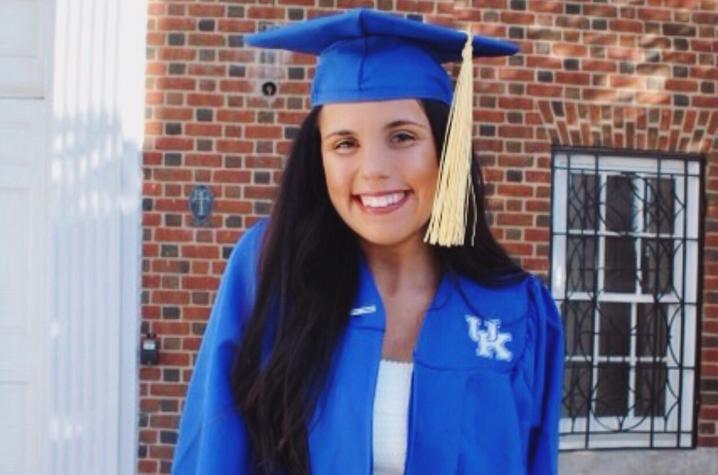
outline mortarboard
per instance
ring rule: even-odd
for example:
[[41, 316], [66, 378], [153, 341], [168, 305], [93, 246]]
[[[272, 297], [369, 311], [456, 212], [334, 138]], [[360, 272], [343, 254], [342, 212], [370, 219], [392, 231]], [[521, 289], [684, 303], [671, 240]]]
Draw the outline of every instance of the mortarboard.
[[[425, 241], [446, 246], [463, 244], [471, 187], [471, 160], [473, 75], [472, 58], [480, 56], [503, 56], [515, 54], [519, 49], [514, 43], [468, 33], [437, 25], [423, 23], [391, 14], [368, 9], [354, 9], [341, 14], [320, 17], [245, 36], [246, 45], [285, 50], [317, 55], [318, 61], [312, 85], [311, 100], [313, 106], [335, 103], [413, 98], [439, 100], [452, 106], [445, 139], [431, 218]], [[452, 93], [451, 81], [441, 63], [459, 61], [463, 62], [456, 84], [456, 92]]]

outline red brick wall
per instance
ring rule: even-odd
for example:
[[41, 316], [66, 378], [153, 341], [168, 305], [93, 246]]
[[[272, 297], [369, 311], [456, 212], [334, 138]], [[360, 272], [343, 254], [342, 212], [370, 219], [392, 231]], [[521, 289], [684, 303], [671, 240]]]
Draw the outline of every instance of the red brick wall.
[[[699, 445], [718, 446], [718, 121], [718, 3], [712, 0], [657, 0], [604, 3], [527, 0], [384, 0], [357, 2], [344, 0], [208, 1], [150, 0], [147, 64], [146, 136], [144, 162], [143, 332], [154, 331], [161, 340], [160, 365], [141, 367], [139, 473], [168, 473], [183, 395], [228, 252], [243, 230], [268, 211], [293, 133], [306, 112], [313, 57], [281, 54], [278, 96], [269, 100], [260, 95], [256, 51], [243, 47], [241, 35], [256, 31], [259, 21], [286, 22], [361, 5], [421, 15], [424, 20], [460, 27], [470, 21], [475, 32], [513, 39], [521, 44], [521, 53], [515, 57], [477, 61], [476, 142], [489, 184], [496, 235], [529, 270], [548, 272], [550, 189], [550, 148], [552, 144], [594, 146], [707, 154], [706, 183], [705, 288], [702, 327]], [[192, 226], [187, 200], [193, 184], [210, 184], [215, 197], [215, 211], [209, 226]]]

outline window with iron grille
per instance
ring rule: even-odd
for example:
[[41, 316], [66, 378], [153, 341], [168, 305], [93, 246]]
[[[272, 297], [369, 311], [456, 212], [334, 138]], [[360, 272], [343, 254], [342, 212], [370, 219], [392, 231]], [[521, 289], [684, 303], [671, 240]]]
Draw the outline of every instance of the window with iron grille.
[[701, 236], [702, 158], [694, 156], [630, 154], [603, 150], [554, 148], [552, 162], [553, 170], [551, 244], [551, 289], [563, 315], [566, 354], [561, 422], [561, 449], [648, 447], [693, 447], [695, 420], [694, 403], [701, 272]]

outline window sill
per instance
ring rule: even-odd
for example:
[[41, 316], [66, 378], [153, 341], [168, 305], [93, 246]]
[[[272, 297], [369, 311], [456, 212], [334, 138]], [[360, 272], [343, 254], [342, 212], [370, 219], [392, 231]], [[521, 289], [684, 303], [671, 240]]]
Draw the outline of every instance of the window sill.
[[593, 451], [589, 450], [581, 451], [561, 452], [559, 458], [559, 474], [575, 475], [596, 475], [600, 474], [623, 475], [709, 475], [718, 473], [718, 456], [715, 448], [707, 447], [700, 447], [695, 449], [672, 449], [652, 450], [642, 449]]

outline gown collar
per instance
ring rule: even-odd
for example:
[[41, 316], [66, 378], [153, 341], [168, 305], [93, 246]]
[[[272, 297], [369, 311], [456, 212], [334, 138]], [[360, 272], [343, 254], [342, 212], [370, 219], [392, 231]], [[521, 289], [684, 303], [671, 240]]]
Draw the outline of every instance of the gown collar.
[[[372, 273], [365, 256], [360, 253], [359, 266], [359, 288], [350, 313], [351, 319], [351, 324], [384, 332], [386, 323], [385, 311], [379, 291]], [[456, 276], [449, 272], [443, 270], [435, 294], [426, 313], [434, 312], [444, 307], [448, 301], [453, 289], [457, 283]]]

